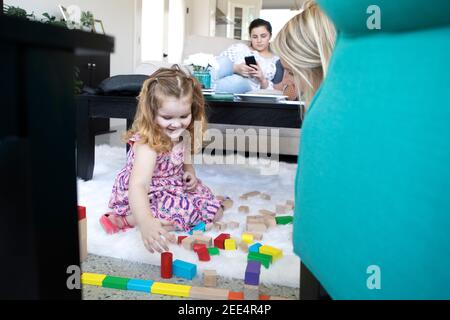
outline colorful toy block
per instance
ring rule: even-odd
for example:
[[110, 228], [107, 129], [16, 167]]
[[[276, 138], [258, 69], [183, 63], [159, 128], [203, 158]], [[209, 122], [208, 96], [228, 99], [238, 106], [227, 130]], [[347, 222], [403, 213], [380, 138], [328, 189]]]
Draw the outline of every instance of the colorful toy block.
[[217, 272], [214, 270], [204, 270], [203, 276], [204, 286], [207, 287], [216, 287], [217, 285]]
[[214, 239], [214, 246], [220, 249], [225, 249], [225, 248], [224, 244], [225, 240], [230, 238], [230, 234], [222, 233]]
[[249, 208], [248, 206], [243, 205], [238, 207], [238, 212], [241, 213], [248, 214], [250, 209]]
[[285, 225], [293, 222], [293, 216], [278, 216], [274, 219], [276, 219], [276, 223], [281, 225]]
[[248, 234], [252, 234], [254, 239], [255, 240], [259, 241], [262, 240], [263, 236], [263, 234], [262, 233], [254, 232], [245, 232]]
[[263, 245], [260, 243], [256, 243], [252, 245], [248, 248], [249, 253], [250, 252], [260, 253], [259, 252], [259, 248]]
[[82, 206], [77, 206], [78, 224], [79, 244], [79, 248], [80, 262], [85, 261], [87, 258], [87, 226], [86, 211], [86, 207]]
[[230, 291], [228, 296], [228, 300], [244, 300], [244, 292], [234, 292]]
[[170, 252], [164, 252], [162, 253], [161, 254], [161, 278], [168, 279], [172, 278], [172, 270], [173, 258], [173, 254]]
[[259, 286], [255, 285], [252, 285], [244, 284], [244, 296], [245, 300], [258, 300], [259, 298]]
[[79, 220], [87, 219], [86, 218], [86, 207], [82, 206], [77, 206], [78, 221]]
[[154, 282], [153, 280], [129, 279], [127, 286], [127, 290], [139, 291], [151, 293], [151, 288]]
[[195, 276], [197, 272], [197, 266], [194, 264], [180, 260], [176, 259], [178, 260], [173, 261], [172, 268], [173, 272], [173, 276], [174, 275], [178, 277], [183, 278], [190, 280], [192, 280]]
[[265, 254], [253, 252], [249, 252], [248, 255], [248, 260], [251, 261], [258, 261], [267, 269], [269, 268], [270, 264], [272, 261], [272, 256]]
[[190, 292], [189, 296], [194, 299], [213, 300], [228, 300], [229, 290], [217, 288], [195, 287], [193, 286], [190, 291]]
[[193, 251], [196, 252], [201, 248], [206, 248], [206, 245], [204, 244], [199, 243], [195, 243], [193, 246]]
[[106, 276], [102, 283], [102, 286], [108, 288], [112, 288], [116, 289], [127, 290], [129, 280], [131, 280], [129, 278], [125, 278], [112, 276]]
[[210, 256], [208, 251], [206, 247], [205, 246], [201, 246], [196, 252], [200, 261], [210, 261]]
[[260, 295], [259, 298], [259, 300], [269, 300], [270, 298], [270, 296], [266, 295]]
[[88, 273], [83, 272], [81, 276], [81, 283], [84, 284], [98, 286], [102, 286], [103, 280], [108, 276], [104, 274]]
[[268, 210], [264, 209], [260, 209], [262, 210], [259, 210], [259, 213], [263, 215], [275, 216], [276, 214], [275, 212]]
[[251, 244], [254, 240], [254, 235], [250, 233], [243, 233], [242, 236], [242, 241], [248, 243], [246, 244]]
[[220, 253], [219, 248], [213, 247], [209, 248], [208, 249], [208, 253], [211, 255], [219, 255]]
[[257, 261], [248, 261], [247, 267], [246, 268], [244, 282], [245, 284], [254, 285], [259, 285], [261, 262]]
[[225, 239], [224, 244], [224, 249], [227, 250], [236, 250], [236, 243], [235, 239]]
[[206, 224], [203, 222], [201, 222], [199, 223], [192, 228], [189, 232], [190, 236], [191, 234], [192, 236], [194, 231], [199, 231], [197, 230], [204, 232], [206, 227]]
[[151, 288], [151, 293], [154, 294], [161, 294], [175, 296], [185, 297], [189, 297], [190, 295], [190, 291], [192, 287], [187, 285], [183, 285], [168, 283], [154, 282]]
[[181, 244], [183, 239], [187, 238], [189, 236], [178, 236], [178, 241], [177, 242], [179, 246]]
[[264, 245], [259, 248], [259, 253], [264, 254], [266, 254], [272, 256], [272, 261], [275, 261], [281, 258], [283, 254], [282, 250], [279, 249], [271, 246], [265, 245]]

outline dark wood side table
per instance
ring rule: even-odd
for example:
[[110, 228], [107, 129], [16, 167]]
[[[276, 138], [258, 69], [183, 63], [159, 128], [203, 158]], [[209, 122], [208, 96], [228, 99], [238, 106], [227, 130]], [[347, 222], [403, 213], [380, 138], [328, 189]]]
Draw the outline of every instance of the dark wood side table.
[[67, 286], [67, 267], [80, 265], [79, 261], [75, 155], [75, 129], [74, 76], [75, 54], [78, 49], [113, 52], [114, 39], [103, 35], [92, 34], [6, 16], [0, 14], [0, 90], [2, 113], [0, 120], [0, 199], [1, 206], [0, 243], [2, 283], [0, 287], [0, 299], [81, 299], [81, 290], [70, 290]]

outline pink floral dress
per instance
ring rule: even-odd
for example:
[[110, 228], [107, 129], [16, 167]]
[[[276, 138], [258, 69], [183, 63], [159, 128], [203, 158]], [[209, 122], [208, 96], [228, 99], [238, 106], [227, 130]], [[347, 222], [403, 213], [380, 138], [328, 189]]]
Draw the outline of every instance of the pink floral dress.
[[[177, 230], [188, 231], [194, 226], [200, 222], [210, 223], [223, 203], [213, 195], [210, 189], [199, 180], [196, 189], [192, 191], [187, 191], [183, 178], [184, 171], [183, 167], [184, 159], [184, 143], [180, 143], [174, 147], [171, 151], [157, 155], [156, 163], [148, 196], [152, 213], [155, 218], [163, 219], [168, 221], [175, 222], [175, 226]], [[129, 205], [128, 192], [129, 180], [135, 157], [132, 145], [139, 140], [139, 135], [134, 135], [129, 142], [131, 147], [127, 155], [127, 159], [126, 166], [118, 173], [112, 190], [112, 194], [109, 203], [109, 208], [113, 209], [115, 214], [125, 216], [131, 214]]]

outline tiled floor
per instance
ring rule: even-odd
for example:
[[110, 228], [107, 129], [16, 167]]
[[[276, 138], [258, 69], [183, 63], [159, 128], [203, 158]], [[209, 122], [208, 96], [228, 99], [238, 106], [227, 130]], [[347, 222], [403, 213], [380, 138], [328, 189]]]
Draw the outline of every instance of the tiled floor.
[[[163, 279], [160, 276], [160, 267], [141, 263], [137, 263], [113, 258], [93, 255], [88, 255], [88, 259], [82, 264], [82, 268], [83, 272], [97, 273], [128, 278], [149, 279], [156, 281], [167, 282], [197, 286], [203, 286], [202, 277], [198, 276], [191, 281], [179, 278]], [[83, 287], [83, 299], [88, 300], [189, 300], [189, 298], [184, 298], [133, 291], [127, 291], [87, 285]], [[261, 284], [260, 289], [260, 294], [274, 296], [297, 300], [299, 299], [299, 290], [294, 288], [279, 286], [273, 286], [267, 287]], [[219, 276], [218, 278], [217, 287], [227, 289], [231, 291], [243, 291], [244, 284], [243, 280], [231, 279], [226, 279]]]

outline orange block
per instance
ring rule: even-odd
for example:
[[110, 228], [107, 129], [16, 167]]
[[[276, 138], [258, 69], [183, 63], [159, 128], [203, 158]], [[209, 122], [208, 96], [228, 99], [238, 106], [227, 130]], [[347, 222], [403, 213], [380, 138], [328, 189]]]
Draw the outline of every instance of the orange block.
[[259, 298], [259, 300], [269, 300], [270, 298], [270, 296], [266, 295], [260, 295]]
[[230, 291], [228, 295], [228, 300], [244, 300], [244, 293], [242, 292], [234, 292]]

